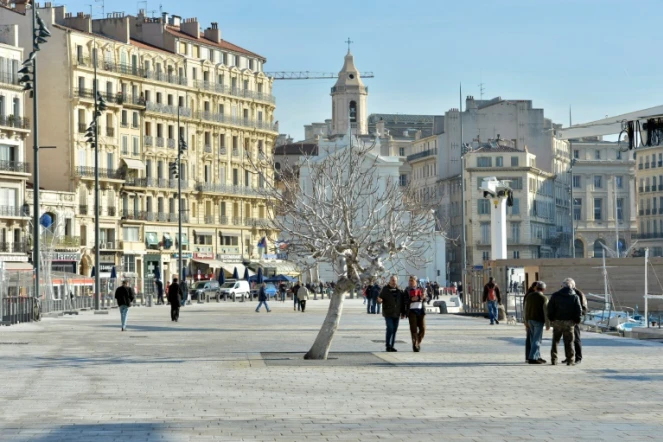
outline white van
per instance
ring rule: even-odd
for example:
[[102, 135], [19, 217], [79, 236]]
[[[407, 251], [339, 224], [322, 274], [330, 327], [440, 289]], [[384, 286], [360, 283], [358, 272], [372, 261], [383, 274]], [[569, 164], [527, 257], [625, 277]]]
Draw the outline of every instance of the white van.
[[220, 288], [221, 296], [224, 300], [230, 298], [234, 301], [238, 298], [243, 298], [250, 299], [250, 287], [248, 281], [241, 280], [239, 281], [229, 281], [223, 284]]

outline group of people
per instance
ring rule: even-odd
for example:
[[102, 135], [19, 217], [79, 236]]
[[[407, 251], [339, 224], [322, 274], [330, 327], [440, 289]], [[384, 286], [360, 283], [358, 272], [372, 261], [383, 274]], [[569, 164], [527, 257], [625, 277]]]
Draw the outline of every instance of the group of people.
[[[186, 301], [187, 292], [185, 283], [179, 283], [177, 277], [174, 277], [171, 283], [167, 285], [166, 294], [166, 298], [171, 307], [171, 321], [178, 322], [179, 318], [180, 308]], [[125, 331], [126, 327], [129, 308], [132, 306], [136, 298], [135, 290], [129, 284], [129, 279], [124, 279], [121, 285], [115, 290], [115, 296], [121, 315], [121, 331]], [[157, 288], [158, 300], [158, 304], [163, 304], [163, 283], [158, 279], [155, 283]]]

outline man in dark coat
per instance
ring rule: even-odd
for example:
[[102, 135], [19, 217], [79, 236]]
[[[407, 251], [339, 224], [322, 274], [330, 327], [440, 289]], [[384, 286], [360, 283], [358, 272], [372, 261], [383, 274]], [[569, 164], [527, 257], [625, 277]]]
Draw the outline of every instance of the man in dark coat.
[[394, 347], [396, 334], [400, 319], [405, 318], [404, 293], [398, 288], [396, 275], [392, 275], [388, 284], [383, 287], [377, 300], [378, 303], [382, 305], [382, 314], [385, 319], [386, 325], [386, 352], [394, 352], [398, 351]]
[[488, 283], [484, 286], [483, 295], [483, 302], [487, 304], [490, 321], [490, 325], [499, 324], [499, 307], [498, 307], [501, 303], [501, 296], [499, 286], [494, 282], [494, 278], [490, 277]]
[[367, 287], [367, 295], [370, 296], [370, 314], [381, 314], [381, 305], [377, 301], [380, 294], [380, 287], [377, 282], [377, 280], [373, 280], [373, 284]]
[[157, 294], [157, 305], [161, 305], [164, 304], [164, 291], [163, 284], [161, 280], [157, 279], [156, 281], [155, 279], [155, 283]]
[[135, 299], [135, 294], [133, 290], [129, 285], [129, 281], [125, 279], [120, 287], [117, 288], [115, 292], [115, 298], [117, 302], [121, 315], [121, 330], [124, 331], [126, 330], [126, 326], [128, 311], [129, 308]]
[[[574, 342], [575, 360], [575, 364], [581, 363], [582, 359], [582, 346], [580, 330], [579, 324], [575, 324], [574, 329]], [[587, 311], [587, 299], [583, 292], [576, 287], [574, 290], [579, 298], [581, 304], [582, 312], [582, 316], [586, 315]], [[566, 363], [569, 361], [565, 360], [561, 363]]]
[[259, 302], [259, 303], [255, 311], [259, 312], [261, 306], [264, 304], [267, 311], [267, 312], [271, 312], [271, 311], [267, 303], [268, 297], [268, 296], [266, 292], [266, 283], [262, 283], [260, 286], [258, 294]]
[[557, 291], [552, 295], [548, 304], [548, 318], [551, 322], [553, 327], [553, 337], [551, 353], [551, 361], [552, 365], [557, 365], [557, 345], [563, 336], [567, 365], [575, 365], [574, 338], [574, 329], [575, 325], [580, 323], [582, 312], [581, 302], [575, 291], [575, 281], [569, 277], [563, 281], [561, 290]]
[[185, 278], [185, 280], [180, 283], [181, 303], [181, 307], [185, 306], [188, 298], [188, 285]]
[[174, 276], [173, 281], [170, 285], [168, 290], [167, 297], [171, 307], [171, 321], [178, 322], [179, 316], [179, 312], [181, 304], [182, 298], [182, 288], [178, 282], [178, 278]]

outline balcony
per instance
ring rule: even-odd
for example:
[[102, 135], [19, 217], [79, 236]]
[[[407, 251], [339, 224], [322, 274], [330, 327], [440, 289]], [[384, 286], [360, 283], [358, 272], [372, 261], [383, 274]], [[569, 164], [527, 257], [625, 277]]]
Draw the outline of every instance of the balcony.
[[[178, 180], [176, 179], [170, 179], [169, 182], [169, 188], [173, 189], [177, 189], [178, 187]], [[189, 184], [188, 180], [180, 180], [182, 190], [186, 190], [189, 188]]]
[[144, 144], [146, 147], [150, 147], [154, 146], [154, 138], [151, 136], [148, 135], [144, 136]]
[[221, 215], [219, 218], [219, 220], [220, 224], [225, 225], [229, 225], [229, 217], [225, 215]]
[[646, 209], [645, 214], [646, 215], [651, 215], [651, 209]]
[[172, 84], [180, 85], [184, 86], [188, 86], [188, 78], [171, 73], [167, 73], [159, 71], [153, 71], [149, 70], [144, 72], [144, 78], [145, 78], [162, 82], [166, 82]]
[[167, 141], [167, 148], [170, 149], [175, 149], [176, 147], [176, 140], [171, 138], [168, 138]]
[[158, 221], [161, 222], [168, 222], [169, 218], [167, 213], [163, 212], [159, 212], [157, 218]]
[[28, 163], [22, 162], [10, 161], [4, 160], [0, 160], [0, 172], [26, 173], [30, 173], [29, 167]]
[[79, 205], [79, 214], [82, 215], [88, 215], [88, 206], [86, 205]]
[[21, 217], [23, 216], [21, 207], [11, 205], [13, 206], [0, 205], [0, 217]]
[[241, 217], [233, 217], [232, 220], [232, 224], [235, 225], [243, 225], [243, 221]]
[[647, 162], [644, 164], [645, 168], [645, 169], [649, 169], [650, 168], [650, 164], [651, 163]]
[[232, 151], [232, 156], [234, 157], [238, 157], [239, 155], [239, 150], [237, 148], [233, 148]]
[[227, 150], [226, 147], [220, 147], [219, 150], [219, 155], [225, 155], [227, 154]]
[[642, 193], [644, 192], [644, 188], [643, 186], [639, 186], [638, 189], [639, 192]]
[[157, 103], [149, 101], [146, 101], [146, 111], [177, 116], [178, 114], [183, 117], [192, 118], [193, 114], [192, 110], [187, 108], [176, 106], [166, 105], [161, 103]]
[[268, 219], [262, 218], [250, 218], [246, 219], [246, 225], [251, 227], [258, 228], [267, 228], [270, 226], [270, 222]]
[[107, 216], [111, 216], [112, 217], [116, 216], [117, 212], [117, 211], [116, 207], [108, 207], [107, 210]]
[[198, 192], [202, 192], [219, 193], [240, 195], [253, 196], [259, 196], [260, 192], [251, 187], [230, 185], [213, 183], [197, 183], [194, 189]]
[[430, 156], [437, 155], [438, 151], [437, 148], [432, 148], [434, 149], [429, 149], [418, 153], [407, 156], [407, 161], [410, 162], [415, 161], [419, 159], [425, 158]]
[[173, 223], [177, 223], [178, 221], [178, 214], [174, 213], [169, 213], [169, 222]]
[[195, 114], [195, 118], [202, 120], [223, 124], [239, 126], [254, 129], [276, 132], [275, 126], [267, 121], [259, 120], [255, 120], [247, 118], [234, 117], [223, 114], [214, 113], [202, 111], [197, 111]]
[[[122, 180], [123, 178], [121, 172], [118, 170], [113, 169], [99, 168], [99, 178], [105, 179]], [[77, 166], [75, 171], [77, 177], [88, 178], [95, 178], [95, 167]]]
[[[121, 93], [114, 93], [111, 91], [98, 91], [98, 92], [106, 102], [108, 104], [115, 104], [119, 105], [123, 104], [123, 98]], [[84, 98], [92, 100], [94, 99], [94, 89], [78, 88], [74, 88], [74, 96], [80, 98]]]
[[0, 115], [0, 126], [28, 130], [30, 129], [30, 119], [23, 117], [17, 117], [13, 115], [6, 116], [4, 115]]
[[87, 123], [78, 123], [78, 132], [81, 133], [86, 133], [88, 127]]
[[162, 137], [157, 137], [156, 140], [156, 146], [160, 148], [166, 147], [165, 146], [165, 139]]
[[651, 186], [645, 186], [645, 192], [650, 192], [651, 190]]
[[132, 129], [139, 129], [140, 126], [138, 122], [137, 121], [133, 121], [131, 127], [132, 125]]
[[265, 102], [272, 104], [275, 104], [275, 98], [273, 95], [262, 92], [252, 91], [246, 89], [232, 88], [218, 83], [214, 83], [207, 81], [197, 80], [193, 82], [196, 88], [221, 94], [230, 95], [243, 98], [252, 99]]
[[121, 121], [120, 124], [121, 128], [128, 128], [129, 126], [129, 125], [128, 121]]
[[102, 240], [100, 244], [100, 250], [121, 250], [120, 242], [119, 241], [109, 240], [102, 238]]
[[204, 218], [205, 225], [206, 224], [214, 224], [215, 222], [215, 217], [211, 215], [206, 215]]
[[75, 248], [80, 246], [81, 242], [80, 237], [66, 236], [55, 236], [51, 234], [43, 234], [42, 237], [43, 241], [48, 244], [52, 244], [56, 247], [65, 248]]
[[106, 130], [106, 136], [110, 137], [114, 137], [115, 135], [115, 131], [113, 127], [107, 127]]
[[659, 184], [658, 187], [658, 191], [663, 191], [663, 184]]
[[129, 106], [134, 106], [145, 107], [146, 103], [144, 96], [140, 95], [141, 96], [137, 96], [129, 94], [123, 95], [125, 94], [120, 94], [122, 97], [122, 104]]
[[212, 146], [208, 144], [207, 143], [204, 147], [204, 152], [207, 153], [212, 153]]
[[28, 247], [25, 242], [15, 242], [11, 243], [7, 242], [0, 242], [0, 253], [27, 253]]

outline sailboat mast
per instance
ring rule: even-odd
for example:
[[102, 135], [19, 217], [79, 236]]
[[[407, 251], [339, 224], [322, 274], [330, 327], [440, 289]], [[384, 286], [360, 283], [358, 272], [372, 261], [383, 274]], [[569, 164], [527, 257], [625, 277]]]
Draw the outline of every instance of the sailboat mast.
[[610, 296], [608, 290], [608, 281], [607, 272], [606, 261], [605, 254], [606, 256], [606, 251], [604, 248], [603, 258], [602, 256], [603, 265], [603, 269], [602, 269], [604, 281], [605, 304], [605, 308], [610, 308]]

